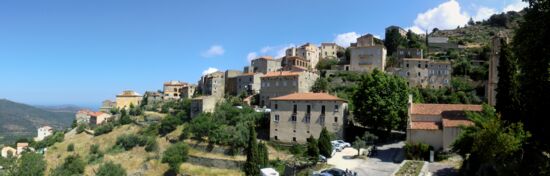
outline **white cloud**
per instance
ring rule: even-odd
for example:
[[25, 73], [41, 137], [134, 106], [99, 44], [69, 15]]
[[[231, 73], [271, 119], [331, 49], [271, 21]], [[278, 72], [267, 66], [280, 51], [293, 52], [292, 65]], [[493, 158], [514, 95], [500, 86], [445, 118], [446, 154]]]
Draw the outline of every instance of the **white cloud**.
[[460, 5], [457, 1], [453, 0], [448, 1], [443, 3], [434, 8], [428, 10], [422, 13], [419, 13], [416, 18], [413, 26], [408, 28], [416, 32], [423, 31], [427, 29], [430, 30], [433, 28], [446, 29], [456, 28], [457, 26], [461, 26], [467, 23], [469, 19], [469, 15], [465, 12], [461, 11]]
[[212, 57], [220, 56], [224, 54], [225, 52], [224, 48], [220, 45], [214, 45], [212, 46], [206, 51], [202, 53], [202, 56], [207, 58]]
[[504, 7], [503, 12], [514, 11], [520, 11], [525, 8], [528, 7], [528, 3], [524, 2], [520, 0], [516, 0], [516, 1]]
[[412, 27], [405, 28], [405, 30], [408, 30], [406, 31], [410, 30], [415, 33], [418, 34], [422, 34], [426, 32], [424, 31], [420, 28], [416, 26], [412, 26]]
[[346, 47], [350, 46], [350, 43], [356, 42], [356, 39], [361, 36], [361, 35], [355, 32], [348, 32], [346, 33], [338, 34], [334, 40], [335, 43], [341, 46]]
[[249, 62], [258, 57], [257, 53], [255, 52], [252, 52], [248, 53], [247, 57], [247, 61]]
[[477, 13], [476, 14], [473, 18], [473, 20], [477, 21], [481, 21], [487, 19], [492, 15], [497, 13], [497, 10], [496, 10], [492, 8], [485, 7], [481, 7], [477, 9]]
[[211, 67], [209, 67], [209, 68], [203, 71], [202, 74], [203, 75], [205, 75], [219, 71], [219, 69]]
[[267, 47], [263, 47], [260, 51], [263, 55], [264, 54], [273, 50], [274, 48], [270, 46], [265, 46]]

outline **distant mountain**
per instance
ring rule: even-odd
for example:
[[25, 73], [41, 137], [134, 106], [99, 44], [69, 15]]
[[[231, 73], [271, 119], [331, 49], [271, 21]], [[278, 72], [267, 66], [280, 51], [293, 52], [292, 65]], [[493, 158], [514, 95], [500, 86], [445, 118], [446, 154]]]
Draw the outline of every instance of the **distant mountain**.
[[48, 125], [58, 129], [63, 129], [71, 126], [75, 114], [70, 108], [63, 111], [51, 111], [15, 102], [4, 99], [0, 99], [0, 143], [9, 143], [13, 142], [19, 138], [26, 137], [32, 137], [36, 135], [36, 129], [44, 125]]
[[50, 106], [38, 105], [34, 105], [35, 107], [43, 109], [48, 111], [55, 112], [66, 112], [75, 113], [82, 109], [88, 109], [86, 108], [81, 107], [74, 105], [62, 105]]

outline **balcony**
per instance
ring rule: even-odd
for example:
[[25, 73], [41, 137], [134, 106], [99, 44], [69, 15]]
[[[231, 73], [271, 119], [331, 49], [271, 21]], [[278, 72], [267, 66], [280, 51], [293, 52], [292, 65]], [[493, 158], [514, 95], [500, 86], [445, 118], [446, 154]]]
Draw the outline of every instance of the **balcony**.
[[296, 113], [292, 113], [291, 117], [291, 121], [294, 123], [296, 123], [297, 119], [297, 114]]

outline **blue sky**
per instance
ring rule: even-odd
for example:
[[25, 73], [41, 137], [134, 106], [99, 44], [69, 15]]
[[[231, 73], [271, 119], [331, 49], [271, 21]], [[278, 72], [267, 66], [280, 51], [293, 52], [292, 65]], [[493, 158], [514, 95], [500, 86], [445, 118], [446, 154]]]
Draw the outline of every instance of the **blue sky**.
[[422, 31], [427, 28], [453, 28], [464, 23], [470, 17], [481, 20], [493, 13], [520, 9], [526, 5], [516, 0], [453, 0], [363, 1], [306, 0], [262, 1], [214, 1], [210, 0], [190, 1], [96, 0], [92, 1], [76, 0], [2, 0], [0, 4], [0, 97], [23, 103], [46, 105], [71, 104], [96, 108], [103, 99], [113, 99], [116, 94], [128, 88], [141, 92], [161, 89], [163, 81], [178, 80], [195, 83], [205, 70], [242, 69], [252, 57], [260, 55], [278, 55], [286, 47], [306, 43], [337, 42], [345, 46], [360, 34], [370, 33], [383, 37], [384, 28], [390, 25], [397, 25], [417, 31]]

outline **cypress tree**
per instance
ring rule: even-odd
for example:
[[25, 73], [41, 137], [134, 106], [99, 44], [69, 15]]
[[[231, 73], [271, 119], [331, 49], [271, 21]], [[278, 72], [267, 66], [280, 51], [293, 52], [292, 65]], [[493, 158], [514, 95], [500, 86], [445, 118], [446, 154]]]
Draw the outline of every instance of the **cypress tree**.
[[320, 136], [318, 142], [319, 153], [324, 156], [326, 157], [330, 157], [332, 152], [332, 146], [330, 142], [330, 138], [329, 133], [325, 127], [324, 126], [320, 134]]
[[269, 162], [269, 156], [268, 149], [265, 143], [264, 144], [263, 142], [258, 145], [258, 152], [259, 164], [261, 167], [265, 167], [268, 166]]
[[246, 152], [247, 158], [245, 163], [243, 167], [243, 170], [247, 176], [255, 176], [260, 175], [259, 161], [258, 154], [258, 147], [256, 137], [256, 133], [255, 131], [254, 126], [251, 125], [249, 131], [248, 148], [247, 146]]
[[496, 104], [495, 108], [501, 115], [501, 119], [511, 122], [518, 122], [520, 117], [519, 112], [519, 103], [518, 88], [519, 84], [517, 79], [518, 73], [518, 69], [517, 60], [504, 40], [501, 40], [502, 45], [501, 45], [499, 62], [498, 71], [498, 75], [499, 79], [496, 92]]
[[313, 163], [317, 163], [319, 158], [319, 149], [317, 145], [317, 140], [311, 135], [308, 139], [307, 151], [307, 155], [311, 162], [312, 161]]

